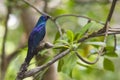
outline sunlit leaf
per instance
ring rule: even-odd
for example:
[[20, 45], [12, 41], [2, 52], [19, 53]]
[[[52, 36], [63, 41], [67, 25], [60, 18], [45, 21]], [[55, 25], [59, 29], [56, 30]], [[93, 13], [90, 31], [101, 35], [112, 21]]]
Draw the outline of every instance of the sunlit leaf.
[[83, 36], [88, 30], [92, 25], [92, 23], [89, 23], [87, 24], [83, 27], [81, 28], [79, 32], [81, 32], [79, 34], [79, 38]]
[[58, 40], [55, 42], [60, 43], [61, 43], [69, 45], [69, 43], [65, 40]]
[[79, 33], [76, 33], [74, 39], [74, 41], [78, 39]]
[[90, 34], [94, 32], [96, 32], [102, 28], [104, 26], [100, 24], [99, 24], [94, 21], [90, 22], [93, 24], [89, 27], [88, 33]]
[[74, 38], [74, 34], [71, 30], [67, 30], [67, 32], [66, 33], [71, 43], [72, 41], [73, 43]]
[[68, 49], [70, 47], [68, 46], [62, 45], [58, 45], [53, 48], [55, 49]]
[[105, 46], [107, 45], [103, 42], [86, 42], [86, 44], [97, 45], [101, 46]]
[[57, 32], [55, 36], [54, 42], [55, 44], [55, 42], [60, 36], [59, 32]]
[[81, 44], [79, 43], [75, 43], [77, 44], [73, 44], [72, 47], [77, 48], [79, 48], [77, 47]]
[[41, 50], [43, 51], [40, 51], [40, 54], [41, 56], [47, 53], [49, 51], [45, 50]]
[[117, 53], [115, 52], [114, 47], [110, 46], [108, 46], [104, 49], [106, 49], [106, 51], [105, 55], [107, 56], [114, 57], [118, 57]]
[[[68, 75], [71, 76], [71, 72], [76, 63], [77, 58], [76, 58], [75, 54], [73, 54], [71, 53], [70, 55], [65, 56], [64, 58], [59, 61], [59, 65], [61, 66], [58, 68], [59, 69], [59, 72], [61, 70], [61, 72], [66, 73]], [[64, 64], [61, 64], [64, 63]], [[63, 62], [63, 61], [65, 61]], [[62, 60], [62, 61], [61, 61]]]
[[61, 60], [59, 60], [58, 67], [58, 71], [59, 73], [62, 69], [63, 64], [64, 66], [64, 62], [62, 58]]
[[113, 51], [113, 52], [108, 51], [104, 54], [111, 57], [118, 57], [118, 54], [117, 53]]
[[112, 61], [106, 58], [104, 58], [103, 65], [104, 69], [111, 71], [114, 71], [114, 65]]

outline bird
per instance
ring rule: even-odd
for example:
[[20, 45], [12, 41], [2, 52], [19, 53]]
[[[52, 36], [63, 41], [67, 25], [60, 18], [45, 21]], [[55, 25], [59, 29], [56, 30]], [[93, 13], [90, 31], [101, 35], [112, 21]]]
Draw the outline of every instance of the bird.
[[46, 33], [46, 23], [47, 21], [50, 17], [46, 15], [42, 15], [39, 19], [37, 23], [30, 34], [28, 40], [28, 49], [27, 54], [25, 60], [25, 62], [28, 66], [31, 60], [34, 56], [35, 55], [38, 53], [35, 53], [35, 49], [38, 47], [39, 43], [43, 40]]

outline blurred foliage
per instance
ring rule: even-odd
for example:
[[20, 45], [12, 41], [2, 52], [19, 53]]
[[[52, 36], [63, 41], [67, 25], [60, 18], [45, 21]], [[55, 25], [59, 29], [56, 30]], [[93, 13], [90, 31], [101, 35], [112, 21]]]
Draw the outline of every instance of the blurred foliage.
[[[57, 20], [64, 31], [63, 30], [63, 34], [62, 38], [60, 38], [60, 34], [58, 33], [57, 29], [52, 21], [48, 20], [47, 25], [47, 35], [46, 40], [51, 42], [55, 44], [55, 47], [50, 52], [54, 54], [49, 56], [51, 59], [51, 56], [58, 54], [57, 53], [67, 49], [69, 48], [74, 50], [70, 52], [70, 54], [59, 60], [57, 69], [58, 69], [59, 80], [110, 80], [120, 80], [120, 71], [118, 61], [120, 60], [119, 56], [120, 52], [120, 46], [119, 35], [117, 36], [118, 38], [117, 42], [118, 42], [116, 51], [115, 49], [114, 51], [114, 39], [113, 35], [108, 36], [107, 39], [107, 44], [103, 43], [104, 37], [98, 37], [89, 39], [82, 43], [78, 44], [77, 41], [85, 36], [92, 34], [92, 33], [97, 31], [103, 27], [104, 26], [92, 20], [89, 24], [87, 19], [80, 18], [76, 17], [72, 17], [64, 16], [66, 17], [62, 17]], [[105, 22], [106, 19], [110, 8], [111, 3], [106, 0], [106, 2], [99, 2], [83, 3], [78, 0], [60, 0], [60, 4], [59, 2], [57, 6], [50, 8], [48, 6], [48, 10], [47, 12], [54, 17], [63, 14], [68, 14], [66, 13], [73, 14], [77, 14], [89, 17], [90, 18], [101, 22]], [[13, 0], [12, 2], [6, 0], [4, 7], [11, 5], [12, 5], [13, 9], [12, 14], [9, 14], [13, 16], [11, 17], [8, 23], [15, 23], [13, 24], [9, 24], [8, 27], [8, 33], [6, 45], [6, 49], [7, 55], [13, 52], [18, 46], [21, 40], [22, 35], [25, 33], [24, 27], [25, 27], [22, 23], [21, 18], [20, 20], [21, 14], [21, 10], [19, 7], [25, 8], [29, 8], [30, 7], [26, 5], [20, 1]], [[8, 68], [5, 80], [12, 80], [15, 78], [20, 65], [21, 65], [24, 60], [25, 56], [26, 56], [27, 48], [24, 48], [18, 56], [13, 59]], [[104, 51], [105, 55], [101, 57], [97, 64], [92, 65], [88, 65], [83, 62], [77, 58], [78, 57], [74, 54], [76, 50], [84, 58], [90, 60], [88, 61], [92, 61], [96, 58], [96, 54], [101, 46], [106, 46], [105, 50]], [[0, 52], [2, 48], [2, 42], [5, 28], [4, 26], [5, 18], [5, 14], [0, 13]], [[118, 1], [114, 15], [111, 24], [118, 24], [117, 21], [119, 22], [117, 18], [114, 16], [119, 16], [118, 13], [120, 13], [120, 6], [119, 8], [120, 1]], [[48, 3], [52, 3], [55, 4], [54, 1], [56, 0], [49, 0]], [[42, 55], [43, 55], [47, 52], [46, 51], [42, 51]], [[33, 67], [36, 65], [32, 64], [29, 68]], [[33, 61], [32, 59], [32, 63], [35, 63], [34, 59]], [[15, 20], [13, 20], [13, 18], [14, 16]], [[10, 22], [11, 19], [12, 21]]]

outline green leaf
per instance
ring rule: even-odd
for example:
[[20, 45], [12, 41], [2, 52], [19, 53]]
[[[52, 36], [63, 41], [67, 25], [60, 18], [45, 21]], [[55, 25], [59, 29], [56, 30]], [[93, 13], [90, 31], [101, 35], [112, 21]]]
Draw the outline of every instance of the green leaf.
[[88, 30], [90, 26], [91, 28], [92, 24], [93, 23], [89, 23], [87, 24], [82, 28], [81, 28], [79, 32], [80, 32], [79, 35], [78, 39], [79, 38], [81, 38]]
[[58, 45], [53, 48], [55, 49], [68, 49], [70, 47], [68, 46], [62, 45]]
[[62, 58], [61, 60], [59, 60], [58, 67], [58, 71], [59, 73], [62, 69], [63, 64], [64, 66], [64, 62]]
[[67, 30], [67, 32], [66, 32], [68, 39], [69, 37], [70, 42], [73, 42], [74, 38], [74, 34], [71, 30]]
[[104, 58], [104, 62], [103, 63], [104, 69], [111, 71], [114, 71], [114, 65], [112, 61], [106, 58]]
[[91, 33], [96, 32], [102, 28], [104, 26], [100, 24], [99, 24], [94, 21], [90, 22], [92, 23], [90, 27], [89, 28], [88, 33], [91, 34]]
[[106, 50], [106, 51], [105, 55], [111, 57], [118, 57], [118, 54], [115, 52], [114, 47], [110, 46], [109, 46], [105, 48]]
[[60, 39], [60, 34], [61, 33], [57, 32], [54, 40], [54, 43], [56, 43], [56, 41], [59, 37]]
[[104, 54], [107, 56], [112, 57], [118, 57], [118, 54], [115, 52], [108, 51]]
[[86, 42], [86, 44], [97, 45], [101, 46], [105, 46], [107, 45], [103, 42]]
[[103, 27], [102, 25], [97, 23], [93, 21], [91, 21], [91, 22], [87, 24], [82, 28], [80, 29], [80, 33], [78, 38], [81, 38], [85, 33], [92, 34], [93, 32], [97, 32], [99, 30]]
[[64, 58], [60, 59], [58, 65], [59, 63], [58, 71], [60, 71], [67, 74], [67, 75], [71, 76], [71, 72], [73, 68], [76, 64], [76, 59], [77, 61], [76, 55], [72, 53], [70, 53], [70, 54], [65, 56]]
[[80, 38], [77, 37], [79, 37], [79, 33], [76, 33], [74, 39], [74, 41], [76, 41]]
[[78, 48], [80, 45], [80, 43], [75, 43], [77, 44], [73, 44], [72, 47], [74, 48]]
[[47, 50], [43, 50], [38, 53], [42, 56], [48, 52]]
[[56, 42], [58, 43], [62, 43], [68, 45], [70, 44], [65, 40], [57, 40]]

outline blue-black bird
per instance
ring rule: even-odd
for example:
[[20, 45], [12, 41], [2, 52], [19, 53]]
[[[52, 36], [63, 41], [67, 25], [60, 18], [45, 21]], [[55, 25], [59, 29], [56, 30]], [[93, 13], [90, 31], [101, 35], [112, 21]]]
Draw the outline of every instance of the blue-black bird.
[[33, 29], [31, 33], [30, 34], [28, 41], [28, 50], [27, 55], [25, 59], [26, 64], [29, 64], [34, 55], [36, 55], [36, 53], [34, 52], [37, 47], [41, 41], [42, 41], [44, 37], [46, 32], [46, 28], [45, 28], [47, 20], [48, 20], [49, 16], [43, 15], [39, 18], [39, 19], [36, 25]]

